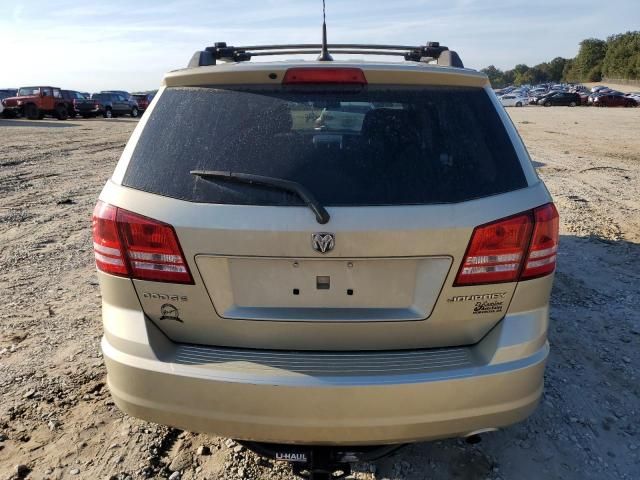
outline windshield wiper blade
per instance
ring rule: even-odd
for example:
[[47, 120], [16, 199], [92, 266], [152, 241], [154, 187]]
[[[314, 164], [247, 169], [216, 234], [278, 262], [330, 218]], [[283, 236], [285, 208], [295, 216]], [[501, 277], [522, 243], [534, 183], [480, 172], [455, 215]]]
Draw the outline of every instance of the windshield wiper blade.
[[329, 221], [330, 217], [328, 212], [306, 187], [299, 183], [292, 181], [279, 178], [252, 174], [223, 171], [201, 170], [191, 170], [191, 174], [205, 179], [212, 178], [238, 182], [241, 183], [261, 185], [276, 188], [294, 193], [298, 195], [314, 213], [318, 223], [325, 224]]

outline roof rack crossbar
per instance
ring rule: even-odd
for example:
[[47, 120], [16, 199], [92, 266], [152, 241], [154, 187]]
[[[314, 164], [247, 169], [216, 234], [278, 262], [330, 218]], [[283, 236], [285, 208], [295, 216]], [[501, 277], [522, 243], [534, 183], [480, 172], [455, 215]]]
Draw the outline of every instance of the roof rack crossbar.
[[[328, 47], [334, 49], [350, 48], [357, 49], [363, 48], [374, 49], [399, 50], [410, 50], [422, 47], [402, 45], [363, 44], [328, 44]], [[246, 46], [230, 47], [242, 50], [268, 50], [291, 49], [317, 49], [323, 46], [320, 44], [282, 44], [278, 45], [266, 45]]]
[[[402, 56], [408, 61], [427, 61], [436, 60], [439, 65], [463, 68], [462, 62], [456, 52], [449, 50], [447, 46], [442, 46], [437, 42], [429, 42], [425, 45], [420, 46], [400, 45], [366, 44], [329, 44], [327, 49], [337, 54], [352, 54]], [[189, 63], [189, 67], [193, 67], [209, 65], [215, 65], [218, 60], [237, 62], [249, 61], [253, 56], [280, 55], [315, 54], [322, 51], [322, 44], [283, 44], [273, 45], [229, 46], [224, 42], [217, 42], [211, 47], [207, 47], [204, 51], [196, 52]]]
[[[301, 49], [299, 50], [289, 50], [267, 51], [251, 52], [251, 57], [258, 56], [282, 55], [305, 54], [316, 54], [321, 52], [317, 49]], [[333, 53], [344, 54], [353, 54], [376, 55], [403, 56], [406, 55], [402, 52], [386, 50], [369, 50], [347, 49], [335, 51]]]

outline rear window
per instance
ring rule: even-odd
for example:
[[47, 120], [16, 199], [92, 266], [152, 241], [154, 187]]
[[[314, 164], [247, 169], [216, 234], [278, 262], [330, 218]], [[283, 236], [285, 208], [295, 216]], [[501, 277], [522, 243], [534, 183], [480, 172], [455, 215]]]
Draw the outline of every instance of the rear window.
[[234, 183], [216, 179], [208, 180], [191, 175], [190, 170], [212, 170], [245, 173], [281, 178], [301, 183], [325, 206], [389, 205], [425, 204], [458, 202], [523, 188], [527, 185], [515, 151], [493, 105], [484, 90], [469, 88], [429, 88], [369, 86], [361, 89], [320, 91], [302, 87], [285, 89], [225, 88], [169, 88], [163, 93], [138, 141], [123, 180], [125, 186], [188, 201], [223, 204], [268, 205], [301, 205], [302, 201], [294, 194], [267, 187]]

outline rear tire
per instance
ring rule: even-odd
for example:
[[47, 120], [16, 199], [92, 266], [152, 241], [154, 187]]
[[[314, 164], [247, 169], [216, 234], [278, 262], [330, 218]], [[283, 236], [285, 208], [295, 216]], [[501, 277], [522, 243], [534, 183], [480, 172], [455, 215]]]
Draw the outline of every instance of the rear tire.
[[68, 113], [67, 108], [63, 105], [58, 105], [57, 107], [56, 105], [54, 116], [59, 120], [67, 120], [68, 118]]
[[551, 103], [547, 101], [548, 102], [544, 102], [543, 106], [546, 107], [550, 107], [551, 105]]
[[113, 113], [111, 108], [107, 108], [103, 114], [104, 118], [108, 118], [109, 119], [113, 118]]
[[576, 102], [570, 102], [568, 106], [570, 107], [574, 107], [576, 106]]
[[137, 118], [139, 115], [138, 109], [135, 107], [133, 107], [131, 111], [130, 116], [133, 118]]
[[517, 102], [515, 106], [517, 107], [521, 107], [523, 106], [521, 102]]
[[27, 119], [32, 120], [36, 120], [41, 119], [39, 110], [37, 106], [33, 104], [27, 104], [24, 108], [24, 115]]

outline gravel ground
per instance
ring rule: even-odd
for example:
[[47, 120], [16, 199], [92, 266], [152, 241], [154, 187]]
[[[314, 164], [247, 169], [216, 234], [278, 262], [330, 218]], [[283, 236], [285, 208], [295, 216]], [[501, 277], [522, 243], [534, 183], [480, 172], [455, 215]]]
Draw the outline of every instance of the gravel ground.
[[[261, 460], [230, 440], [185, 432], [127, 417], [114, 406], [105, 387], [105, 371], [100, 354], [100, 296], [94, 271], [89, 224], [91, 212], [99, 191], [112, 170], [136, 122], [131, 119], [55, 121], [0, 120], [0, 395], [0, 478], [59, 479], [63, 478], [104, 479], [154, 478], [189, 479], [290, 479], [290, 467]], [[412, 445], [377, 463], [355, 465], [355, 478], [364, 480], [471, 479], [640, 479], [640, 384], [637, 367], [640, 363], [640, 155], [640, 109], [548, 108], [511, 109], [511, 114], [557, 204], [562, 219], [559, 265], [551, 302], [551, 355], [546, 374], [546, 390], [540, 408], [527, 421], [487, 436], [481, 444], [470, 446], [457, 439]]]

